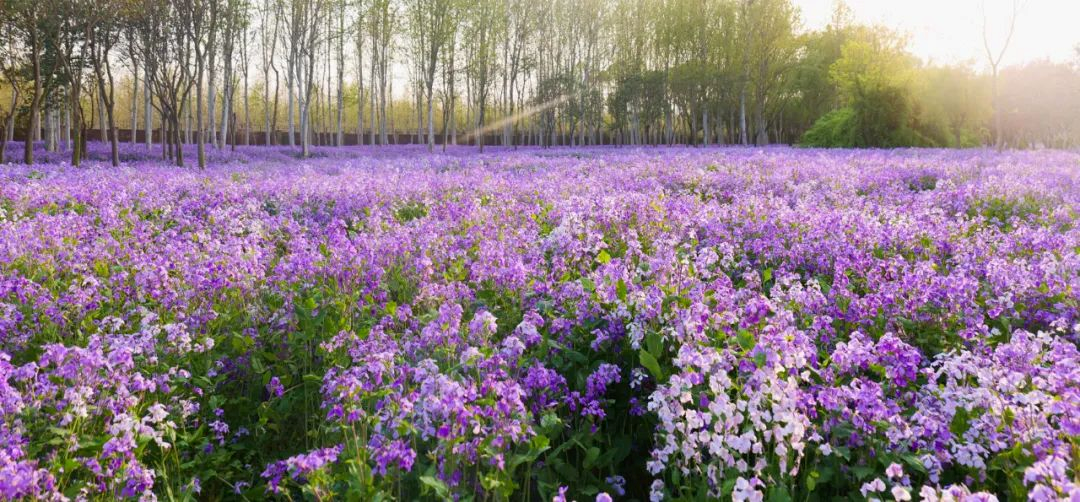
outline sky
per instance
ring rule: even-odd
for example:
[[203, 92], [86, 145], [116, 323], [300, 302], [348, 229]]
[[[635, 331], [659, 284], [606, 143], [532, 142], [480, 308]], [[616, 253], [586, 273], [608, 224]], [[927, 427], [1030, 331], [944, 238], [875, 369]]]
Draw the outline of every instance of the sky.
[[[909, 36], [909, 48], [916, 56], [940, 64], [972, 63], [976, 69], [988, 68], [982, 35], [982, 6], [985, 1], [989, 39], [992, 49], [999, 50], [1006, 37], [1012, 5], [1012, 0], [846, 0], [856, 22], [879, 24], [899, 30]], [[1004, 66], [1042, 59], [1067, 61], [1076, 59], [1075, 47], [1080, 44], [1080, 0], [1020, 0], [1022, 4], [1012, 41], [1003, 59]], [[793, 0], [801, 8], [803, 25], [807, 30], [825, 27], [831, 19], [835, 0]]]

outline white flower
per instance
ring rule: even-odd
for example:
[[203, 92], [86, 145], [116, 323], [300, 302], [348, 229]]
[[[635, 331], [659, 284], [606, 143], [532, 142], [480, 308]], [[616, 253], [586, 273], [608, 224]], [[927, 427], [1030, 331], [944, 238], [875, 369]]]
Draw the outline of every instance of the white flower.
[[650, 502], [660, 502], [663, 500], [664, 496], [663, 492], [664, 488], [664, 484], [662, 480], [656, 479], [658, 480], [654, 480], [650, 488]]
[[884, 491], [886, 487], [884, 483], [879, 477], [870, 482], [864, 483], [860, 489], [861, 494], [865, 497], [867, 497], [868, 493], [875, 492], [879, 492]]
[[733, 502], [742, 502], [744, 501], [759, 502], [763, 499], [763, 494], [755, 489], [751, 482], [742, 477], [738, 477], [732, 495]]

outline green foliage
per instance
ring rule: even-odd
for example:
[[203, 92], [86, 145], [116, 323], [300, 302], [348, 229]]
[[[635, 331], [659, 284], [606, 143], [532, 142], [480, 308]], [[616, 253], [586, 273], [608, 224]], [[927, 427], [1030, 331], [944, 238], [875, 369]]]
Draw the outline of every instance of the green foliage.
[[426, 205], [418, 201], [411, 201], [402, 205], [395, 210], [394, 213], [395, 220], [399, 223], [406, 223], [427, 216], [428, 212]]
[[967, 209], [967, 217], [982, 217], [988, 224], [996, 226], [1004, 230], [1011, 230], [1014, 226], [1014, 219], [1029, 223], [1038, 221], [1041, 216], [1052, 208], [1058, 201], [1051, 198], [1041, 197], [1031, 194], [1027, 194], [1017, 197], [1013, 197], [997, 195], [978, 198], [970, 202]]
[[923, 68], [905, 51], [903, 39], [884, 29], [861, 27], [854, 29], [843, 44], [840, 57], [830, 65], [829, 75], [844, 106], [823, 115], [808, 129], [799, 142], [802, 146], [821, 147], [947, 147], [978, 146], [983, 136], [982, 125], [986, 119], [987, 99], [974, 75], [963, 67]]
[[800, 146], [815, 147], [853, 147], [856, 141], [854, 127], [854, 110], [848, 107], [844, 107], [829, 112], [816, 121], [804, 135], [799, 142]]

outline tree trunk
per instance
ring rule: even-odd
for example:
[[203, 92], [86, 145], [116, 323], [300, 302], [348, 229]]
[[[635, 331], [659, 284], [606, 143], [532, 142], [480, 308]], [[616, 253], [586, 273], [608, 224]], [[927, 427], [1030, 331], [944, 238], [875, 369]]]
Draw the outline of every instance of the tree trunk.
[[371, 36], [372, 45], [370, 65], [370, 77], [371, 81], [369, 90], [370, 96], [370, 119], [369, 123], [371, 128], [370, 137], [370, 145], [377, 145], [376, 137], [377, 121], [376, 91], [377, 87], [376, 82], [376, 65], [378, 54], [378, 49], [376, 45], [377, 41], [375, 34], [373, 32]]
[[169, 142], [166, 135], [168, 127], [167, 121], [163, 112], [159, 115], [160, 123], [160, 136], [161, 154], [163, 160], [170, 160], [169, 152], [167, 145]]
[[[180, 141], [179, 132], [179, 118], [174, 113], [172, 120], [172, 126], [174, 139], [173, 143], [176, 144], [176, 165], [179, 167], [184, 167], [183, 145]], [[204, 145], [200, 140], [198, 150], [200, 150], [200, 155], [204, 155]], [[190, 124], [191, 113], [190, 106], [187, 107], [189, 122]], [[199, 88], [197, 92], [201, 92], [201, 84]], [[201, 118], [197, 120], [201, 123]], [[190, 129], [188, 133], [190, 137]]]
[[84, 133], [82, 112], [81, 105], [81, 93], [80, 86], [77, 85], [72, 87], [69, 97], [71, 101], [70, 105], [72, 112], [72, 127], [74, 135], [72, 149], [72, 158], [71, 162], [74, 167], [80, 167], [83, 154], [84, 141]]
[[111, 164], [114, 168], [119, 166], [119, 145], [118, 130], [115, 119], [115, 88], [108, 56], [108, 47], [104, 48], [100, 57], [95, 57], [95, 72], [97, 77], [100, 102], [99, 116], [104, 115], [102, 127], [107, 132], [110, 145], [110, 154]]
[[380, 49], [384, 52], [380, 62], [380, 140], [383, 145], [388, 144], [388, 131], [387, 96], [387, 72], [386, 49]]
[[218, 149], [223, 148], [227, 140], [227, 135], [231, 125], [230, 123], [232, 104], [233, 85], [231, 71], [227, 68], [223, 85], [223, 97], [220, 133], [218, 139]]
[[749, 145], [746, 116], [746, 92], [745, 87], [740, 91], [739, 106], [739, 124], [740, 144], [745, 145]]
[[104, 142], [109, 142], [107, 124], [105, 114], [105, 100], [103, 95], [104, 91], [99, 88], [97, 95], [97, 113], [99, 136], [99, 141]]
[[434, 76], [431, 77], [432, 82], [428, 84], [427, 97], [427, 126], [428, 136], [427, 141], [429, 153], [434, 151], [434, 111], [433, 88], [433, 82]]
[[244, 146], [250, 145], [251, 141], [251, 120], [249, 103], [250, 97], [248, 77], [247, 71], [245, 68], [244, 77], [244, 99], [243, 103], [244, 115]]
[[703, 146], [707, 147], [710, 146], [710, 131], [709, 116], [708, 109], [704, 108], [702, 116], [702, 133], [703, 131], [702, 140]]
[[54, 127], [54, 114], [52, 109], [47, 109], [44, 114], [44, 127], [46, 132], [44, 140], [44, 147], [46, 152], [54, 152], [58, 149], [55, 140], [55, 136], [53, 131]]
[[[208, 76], [207, 80], [208, 90], [206, 97], [207, 103], [208, 129], [205, 134], [199, 134], [199, 141], [204, 142], [208, 141], [217, 147], [217, 123], [215, 114], [216, 110], [216, 72], [214, 42], [214, 35], [210, 34], [211, 40], [208, 48], [209, 52], [208, 59]], [[199, 167], [204, 167], [201, 161]]]
[[1001, 122], [1000, 99], [998, 84], [998, 74], [997, 65], [992, 66], [992, 96], [994, 119], [994, 133], [995, 137], [994, 141], [996, 150], [999, 152], [1003, 151], [1004, 145]]
[[288, 146], [295, 147], [295, 131], [294, 100], [294, 94], [295, 72], [294, 68], [295, 64], [290, 54], [290, 59], [287, 63], [289, 67], [286, 80], [287, 94], [288, 96], [287, 101], [288, 111], [287, 109], [288, 127]]
[[363, 69], [364, 64], [362, 46], [363, 34], [358, 32], [356, 44], [357, 56], [357, 143], [359, 145], [364, 145], [364, 131], [363, 127], [364, 109], [364, 88], [363, 84], [364, 80]]
[[118, 129], [116, 125], [113, 106], [108, 106], [106, 110], [106, 116], [110, 138], [110, 143], [111, 163], [113, 167], [117, 167], [120, 165], [119, 154], [119, 144]]
[[755, 124], [757, 132], [755, 142], [757, 146], [766, 146], [769, 142], [768, 125], [765, 116], [765, 92], [758, 92], [757, 95], [755, 110]]
[[138, 116], [138, 109], [137, 105], [138, 97], [138, 83], [139, 81], [137, 68], [134, 67], [132, 75], [132, 91], [130, 103], [130, 131], [131, 133], [130, 142], [133, 147], [137, 144], [137, 136], [138, 126], [137, 122]]
[[264, 122], [264, 134], [265, 132], [264, 142], [266, 146], [270, 146], [272, 143], [271, 139], [272, 137], [271, 108], [269, 93], [269, 75], [268, 71], [264, 69], [264, 87], [263, 100]]
[[[206, 165], [205, 144], [206, 140], [203, 128], [203, 101], [201, 76], [196, 78], [195, 91], [196, 96], [195, 119], [195, 132], [197, 147], [197, 152], [198, 168], [205, 169]], [[178, 165], [183, 166], [182, 161], [178, 161]]]
[[15, 110], [16, 110], [18, 102], [18, 89], [13, 89], [11, 97], [11, 106], [9, 107], [9, 111], [6, 118], [5, 134], [4, 141], [5, 143], [14, 141]]
[[[184, 108], [185, 114], [185, 126], [184, 130], [183, 143], [190, 144], [194, 143], [192, 135], [192, 129], [194, 120], [192, 111], [193, 109], [192, 98], [188, 96], [188, 102]], [[177, 144], [181, 144], [180, 140], [179, 117], [176, 117], [177, 123], [174, 128], [177, 141]]]
[[339, 6], [339, 23], [337, 65], [337, 86], [336, 101], [337, 113], [336, 117], [337, 123], [337, 134], [336, 145], [340, 147], [344, 145], [344, 68], [345, 63], [344, 56], [344, 19], [345, 15], [344, 8], [344, 1]]
[[43, 88], [41, 70], [41, 48], [38, 40], [36, 27], [30, 30], [31, 46], [31, 63], [34, 80], [33, 92], [30, 107], [29, 122], [24, 145], [24, 163], [28, 165], [33, 164], [34, 160], [33, 151], [33, 138], [34, 132], [38, 127], [38, 118], [42, 97]]
[[425, 130], [423, 117], [424, 115], [424, 109], [423, 102], [424, 104], [423, 91], [420, 85], [417, 85], [417, 91], [415, 95], [416, 99], [416, 104], [415, 104], [417, 124], [416, 133], [416, 144], [426, 144], [426, 142], [423, 138], [423, 131]]
[[[145, 132], [144, 143], [147, 150], [151, 149], [153, 138], [153, 116], [152, 101], [149, 84], [150, 78], [149, 65], [145, 70], [144, 79], [145, 83], [143, 92], [144, 108], [144, 126]], [[164, 121], [162, 120], [161, 128], [164, 128]], [[164, 134], [162, 134], [162, 141], [164, 144]]]

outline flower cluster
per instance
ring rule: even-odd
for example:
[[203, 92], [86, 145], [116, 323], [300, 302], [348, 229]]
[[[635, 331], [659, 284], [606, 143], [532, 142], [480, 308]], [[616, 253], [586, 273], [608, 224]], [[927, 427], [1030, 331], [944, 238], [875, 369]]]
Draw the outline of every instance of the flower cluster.
[[92, 159], [77, 170], [46, 153], [47, 164], [0, 170], [0, 498], [24, 500], [198, 498], [517, 500], [534, 496], [564, 500], [796, 500], [846, 498], [890, 500], [1076, 500], [1080, 441], [1080, 156], [1077, 152], [879, 151], [708, 148], [449, 151], [435, 155], [413, 147], [316, 149], [316, 157], [297, 161], [285, 147], [212, 151], [208, 170], [177, 170], [138, 148], [125, 146], [126, 165], [115, 169]]

